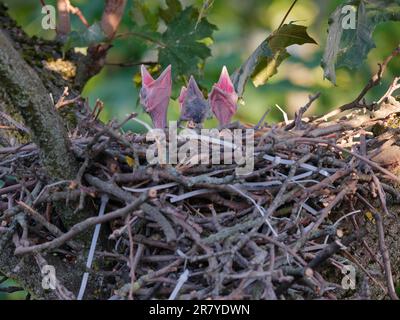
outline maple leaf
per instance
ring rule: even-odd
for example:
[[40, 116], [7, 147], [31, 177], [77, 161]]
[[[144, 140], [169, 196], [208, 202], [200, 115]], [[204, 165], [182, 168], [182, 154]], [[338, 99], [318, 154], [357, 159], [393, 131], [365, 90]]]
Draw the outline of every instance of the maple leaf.
[[161, 41], [164, 45], [159, 50], [159, 62], [164, 69], [170, 63], [174, 72], [174, 77], [183, 75], [188, 77], [191, 75], [200, 75], [200, 70], [199, 65], [208, 57], [211, 55], [211, 49], [204, 43], [204, 39], [212, 38], [212, 33], [218, 28], [209, 22], [204, 18], [196, 25], [199, 15], [198, 11], [194, 7], [189, 7], [176, 15], [167, 26], [167, 30], [162, 34]]

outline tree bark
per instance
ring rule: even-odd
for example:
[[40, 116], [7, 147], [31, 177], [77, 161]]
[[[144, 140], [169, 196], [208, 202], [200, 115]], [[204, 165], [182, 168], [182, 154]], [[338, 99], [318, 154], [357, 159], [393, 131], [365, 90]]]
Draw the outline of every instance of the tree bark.
[[[63, 108], [59, 113], [53, 104], [63, 95], [65, 87], [69, 87], [69, 93], [64, 99], [75, 99], [80, 93], [86, 82], [82, 81], [81, 86], [74, 85], [76, 73], [74, 69], [85, 56], [69, 52], [63, 56], [59, 42], [54, 41], [48, 41], [36, 38], [29, 38], [8, 14], [5, 6], [0, 3], [0, 110], [22, 126], [28, 128], [27, 132], [19, 130], [0, 130], [0, 145], [7, 146], [18, 146], [33, 140], [40, 150], [41, 161], [50, 179], [59, 180], [66, 180], [75, 179], [78, 169], [78, 164], [71, 150], [66, 126], [71, 125], [72, 129], [78, 120], [87, 115], [82, 112], [82, 103], [81, 99], [73, 105]], [[11, 234], [0, 234], [0, 273], [13, 280], [32, 295], [36, 299], [60, 299], [53, 290], [43, 290], [41, 271], [33, 256], [18, 257], [14, 255], [15, 247], [12, 240], [12, 233], [17, 232], [15, 228]], [[62, 257], [50, 254], [43, 254], [49, 265], [55, 266], [57, 279], [70, 291], [77, 294], [84, 269], [85, 248], [78, 256], [82, 259], [70, 264], [65, 264]], [[69, 205], [61, 202], [55, 204], [54, 210], [67, 228], [95, 213], [92, 207], [77, 212]], [[91, 279], [87, 291], [87, 297], [93, 298], [93, 279]], [[9, 123], [1, 123], [4, 119], [0, 116], [0, 123], [9, 125]]]
[[40, 149], [43, 163], [48, 172], [49, 176], [55, 179], [72, 179], [76, 176], [77, 168], [76, 162], [70, 148], [66, 130], [59, 115], [57, 113], [47, 91], [42, 82], [36, 73], [20, 56], [5, 33], [0, 30], [0, 76], [1, 80], [0, 84], [7, 92], [12, 101], [13, 105], [17, 108], [32, 133], [34, 141]]
[[126, 4], [126, 0], [105, 0], [105, 6], [101, 22], [101, 26], [108, 39], [112, 39], [116, 32], [122, 18], [125, 8]]

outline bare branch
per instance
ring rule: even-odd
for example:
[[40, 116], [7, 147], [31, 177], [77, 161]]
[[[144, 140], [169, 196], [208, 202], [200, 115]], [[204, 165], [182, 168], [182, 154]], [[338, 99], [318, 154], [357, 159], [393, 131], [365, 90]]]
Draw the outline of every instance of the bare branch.
[[101, 26], [108, 39], [112, 40], [117, 30], [123, 15], [126, 4], [126, 0], [105, 0], [105, 6], [101, 22]]
[[69, 6], [68, 5], [69, 12], [77, 16], [86, 27], [89, 27], [89, 24], [84, 16], [78, 7], [75, 7], [71, 5], [69, 0], [67, 1]]
[[58, 0], [57, 3], [58, 18], [57, 27], [57, 34], [60, 38], [61, 37], [65, 36], [71, 32], [71, 25], [69, 7], [69, 1], [67, 0]]
[[89, 24], [84, 16], [78, 7], [74, 7], [69, 0], [58, 0], [57, 3], [58, 18], [57, 29], [57, 35], [60, 37], [64, 37], [71, 32], [71, 26], [70, 15], [71, 13], [77, 16], [86, 27], [89, 27]]
[[114, 211], [109, 213], [102, 216], [92, 217], [85, 220], [75, 225], [66, 233], [55, 239], [51, 241], [36, 245], [33, 245], [29, 247], [23, 247], [21, 246], [16, 248], [15, 253], [17, 255], [21, 255], [29, 253], [36, 253], [45, 250], [53, 249], [58, 247], [62, 245], [87, 229], [92, 226], [110, 221], [124, 216], [128, 214], [140, 206], [147, 198], [147, 194], [144, 193], [138, 198], [123, 208]]

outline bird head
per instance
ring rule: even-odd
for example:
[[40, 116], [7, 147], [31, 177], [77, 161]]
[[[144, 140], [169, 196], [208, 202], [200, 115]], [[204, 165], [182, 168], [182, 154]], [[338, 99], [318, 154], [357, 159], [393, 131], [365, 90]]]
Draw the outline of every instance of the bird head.
[[191, 121], [197, 124], [201, 124], [209, 114], [209, 105], [207, 101], [204, 97], [195, 80], [193, 76], [191, 76], [187, 88], [183, 86], [178, 100], [180, 104], [181, 113], [180, 120]]
[[154, 79], [143, 65], [141, 66], [142, 86], [140, 93], [140, 102], [143, 106], [146, 112], [150, 114], [153, 124], [155, 128], [165, 128], [167, 120], [167, 111], [170, 98], [172, 85], [171, 74], [171, 64], [166, 68], [157, 79]]
[[212, 112], [213, 112], [221, 125], [226, 125], [230, 123], [232, 116], [237, 112], [237, 106], [238, 96], [235, 90], [232, 82], [230, 78], [227, 70], [225, 66], [223, 68], [218, 82], [214, 84], [211, 92], [209, 96], [209, 101]]

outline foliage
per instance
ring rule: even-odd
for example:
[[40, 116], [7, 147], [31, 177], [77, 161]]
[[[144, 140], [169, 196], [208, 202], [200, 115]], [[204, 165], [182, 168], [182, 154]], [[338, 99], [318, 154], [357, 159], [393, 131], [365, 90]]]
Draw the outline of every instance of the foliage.
[[[327, 42], [322, 63], [324, 70], [324, 76], [336, 85], [336, 68], [346, 67], [353, 69], [359, 68], [367, 56], [371, 49], [375, 48], [375, 44], [373, 38], [373, 33], [377, 25], [389, 21], [400, 21], [400, 1], [377, 0], [367, 1], [362, 0], [357, 3], [354, 1], [349, 1], [339, 6], [330, 17]], [[343, 28], [350, 13], [345, 10], [349, 5], [356, 13], [356, 23], [355, 28]]]
[[236, 90], [241, 97], [244, 91], [245, 85], [248, 79], [251, 78], [256, 87], [264, 84], [274, 75], [278, 72], [278, 68], [281, 63], [290, 56], [286, 49], [288, 47], [295, 44], [301, 45], [307, 43], [312, 43], [316, 44], [315, 40], [310, 37], [307, 32], [307, 27], [291, 23], [283, 25], [266, 38], [242, 66], [237, 70], [233, 76], [233, 80]]
[[[133, 88], [132, 78], [135, 74], [136, 83], [140, 83], [139, 66], [141, 62], [154, 62], [149, 69], [155, 76], [166, 67], [158, 65], [163, 35], [174, 18], [190, 6], [199, 13], [195, 22], [202, 18], [209, 22], [218, 26], [218, 30], [213, 30], [212, 36], [201, 42], [206, 47], [212, 50], [212, 55], [205, 59], [198, 56], [195, 75], [202, 88], [210, 88], [217, 80], [222, 66], [226, 65], [231, 74], [240, 67], [265, 38], [277, 28], [293, 0], [262, 0], [234, 1], [228, 6], [225, 1], [193, 0], [182, 2], [178, 0], [130, 0], [117, 35], [107, 56], [107, 63], [102, 72], [91, 80], [86, 86], [83, 94], [93, 106], [98, 98], [106, 104], [101, 118], [106, 121], [112, 118], [121, 118], [134, 109], [140, 87]], [[392, 23], [378, 23], [372, 36], [378, 48], [369, 51], [368, 62], [359, 64], [356, 72], [341, 67], [340, 58], [331, 60], [336, 76], [336, 87], [332, 87], [329, 81], [323, 80], [323, 71], [320, 67], [322, 51], [325, 47], [326, 31], [329, 15], [338, 7], [343, 6], [344, 0], [319, 1], [311, 0], [297, 2], [288, 19], [292, 24], [307, 26], [307, 31], [321, 46], [305, 44], [288, 50], [292, 56], [280, 65], [278, 74], [268, 80], [268, 85], [255, 88], [251, 80], [244, 87], [243, 101], [252, 108], [250, 113], [247, 107], [239, 108], [236, 120], [255, 122], [264, 114], [267, 108], [279, 103], [291, 118], [300, 104], [306, 103], [308, 96], [311, 92], [322, 92], [321, 97], [308, 112], [315, 114], [321, 114], [341, 104], [348, 102], [348, 98], [361, 90], [366, 78], [376, 71], [376, 63], [383, 60], [398, 43], [400, 35], [400, 24]], [[54, 38], [54, 31], [41, 29], [41, 8], [37, 0], [4, 0], [9, 6], [13, 15], [29, 34], [50, 39]], [[101, 18], [103, 7], [101, 3], [88, 0], [81, 0], [72, 2], [83, 12], [88, 22], [92, 25]], [[387, 4], [385, 12], [399, 1], [374, 1], [364, 2], [370, 13], [374, 14], [373, 10], [368, 9], [374, 4], [379, 9]], [[189, 76], [191, 71], [181, 75], [173, 71], [175, 80], [173, 97], [176, 97], [180, 86]], [[382, 95], [387, 88], [390, 78], [384, 78], [381, 85], [369, 93], [368, 97]], [[83, 33], [85, 29], [77, 17], [72, 17], [72, 30], [78, 35]], [[273, 108], [265, 120], [272, 122], [278, 121], [283, 118], [281, 112]], [[178, 103], [172, 100], [168, 118], [177, 118], [179, 110]], [[393, 61], [389, 66], [389, 73], [395, 74], [400, 72], [400, 63]], [[130, 122], [124, 127], [128, 129], [141, 130], [140, 125]], [[140, 119], [146, 121], [150, 120], [146, 114], [139, 114]], [[55, 4], [56, 0], [46, 0], [46, 4]], [[384, 18], [385, 22], [396, 20]], [[212, 125], [216, 124], [211, 121], [205, 125]]]
[[216, 27], [208, 22], [205, 18], [201, 19], [200, 23], [196, 24], [199, 12], [191, 6], [180, 13], [169, 23], [167, 29], [162, 36], [162, 40], [165, 46], [159, 49], [159, 63], [164, 67], [171, 64], [176, 75], [200, 75], [200, 67], [204, 60], [211, 55], [211, 51], [204, 40], [212, 37], [212, 34]]
[[[134, 3], [135, 8], [138, 9], [144, 18], [145, 24], [140, 26], [135, 23], [135, 29], [143, 33], [144, 30], [151, 30], [153, 34], [146, 33], [146, 36], [157, 46], [158, 56], [158, 61], [162, 70], [171, 64], [173, 72], [173, 79], [181, 85], [188, 79], [190, 75], [201, 76], [203, 67], [206, 59], [212, 55], [209, 46], [212, 42], [213, 32], [217, 29], [215, 25], [209, 23], [206, 17], [200, 17], [199, 10], [192, 6], [183, 9], [181, 3], [177, 0], [167, 0], [167, 8], [157, 8], [158, 15], [152, 13], [143, 1], [137, 0]], [[163, 20], [166, 28], [162, 33], [157, 31], [161, 19]]]
[[[124, 25], [115, 41], [118, 47], [120, 41], [124, 43], [120, 46], [126, 49], [130, 43], [140, 40], [140, 48], [135, 47], [132, 51], [126, 50], [125, 55], [114, 56], [125, 58], [132, 55], [136, 62], [145, 61], [139, 59], [151, 57], [152, 72], [156, 73], [168, 65], [172, 64], [176, 84], [182, 84], [191, 74], [201, 78], [205, 72], [212, 74], [211, 66], [207, 72], [206, 60], [211, 57], [212, 63], [220, 68], [222, 64], [220, 58], [212, 57], [210, 47], [221, 39], [215, 37], [216, 26], [209, 22], [208, 12], [214, 1], [204, 1], [200, 10], [195, 4], [183, 7], [179, 0], [166, 0], [166, 6], [149, 1], [134, 0], [132, 8], [132, 20]], [[331, 16], [328, 41], [323, 61], [326, 77], [336, 84], [336, 69], [342, 67], [359, 68], [367, 66], [363, 63], [374, 46], [373, 33], [377, 26], [386, 21], [398, 21], [400, 0], [390, 1], [347, 1], [357, 12], [357, 24], [355, 30], [342, 30], [343, 15], [342, 10], [345, 4], [340, 5]], [[242, 95], [250, 78], [256, 87], [266, 84], [276, 74], [283, 61], [290, 57], [288, 47], [293, 45], [312, 44], [318, 43], [309, 35], [307, 27], [295, 23], [281, 24], [262, 42], [233, 76], [238, 94]], [[94, 23], [87, 29], [75, 29], [69, 36], [64, 48], [67, 50], [76, 47], [86, 47], [106, 40], [98, 23]], [[318, 55], [313, 56], [313, 60], [307, 60], [294, 53], [290, 62], [305, 65], [311, 70]], [[284, 75], [272, 84], [270, 94], [282, 83], [292, 76], [288, 71]], [[234, 67], [241, 66], [238, 57], [242, 58], [241, 53], [237, 54], [231, 61], [225, 55], [224, 59]], [[114, 80], [108, 82], [110, 88], [118, 82], [106, 70], [100, 77]], [[123, 158], [131, 170], [136, 159], [128, 157]], [[258, 10], [254, 7], [252, 16], [247, 20], [250, 26]], [[126, 81], [119, 86], [132, 91], [131, 84]], [[248, 114], [254, 114], [255, 105], [246, 109]], [[284, 141], [287, 137], [284, 130], [280, 140]], [[341, 152], [336, 150], [337, 157], [342, 161]], [[157, 52], [157, 57], [147, 54], [152, 51]], [[135, 41], [127, 40], [125, 36], [132, 36]], [[126, 73], [132, 74], [137, 71], [129, 69]], [[136, 19], [138, 14], [142, 16], [142, 21]], [[351, 85], [351, 93], [357, 89]], [[115, 99], [112, 104], [119, 106]], [[4, 182], [0, 179], [0, 189]], [[263, 224], [265, 219], [259, 218]], [[286, 95], [278, 92], [281, 97]], [[288, 167], [284, 166], [285, 174]], [[128, 102], [129, 108], [133, 102]], [[266, 88], [259, 88], [260, 92]], [[107, 112], [113, 108], [106, 108]], [[250, 1], [251, 5], [256, 2]], [[312, 90], [310, 85], [307, 89]]]
[[100, 23], [96, 22], [88, 28], [83, 27], [78, 31], [73, 31], [69, 34], [65, 43], [63, 47], [64, 51], [67, 51], [73, 48], [88, 47], [94, 44], [100, 43], [106, 40], [106, 37], [100, 25]]

